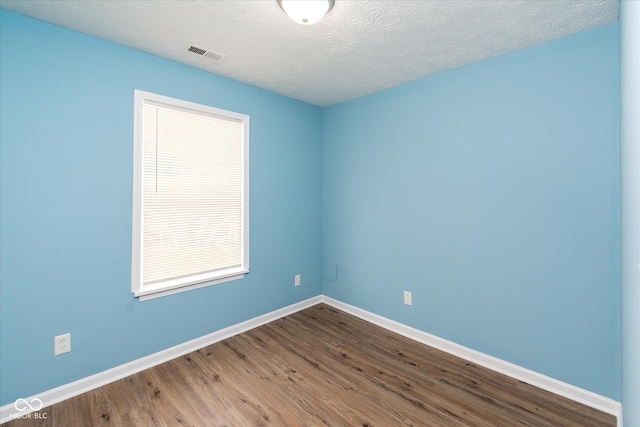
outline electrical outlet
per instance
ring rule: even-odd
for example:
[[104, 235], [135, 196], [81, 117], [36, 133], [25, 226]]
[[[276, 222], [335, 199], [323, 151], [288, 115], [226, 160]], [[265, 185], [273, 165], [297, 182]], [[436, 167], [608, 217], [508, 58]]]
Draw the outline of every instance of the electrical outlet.
[[54, 354], [55, 356], [70, 352], [71, 350], [71, 339], [70, 332], [66, 334], [54, 337]]
[[301, 282], [301, 275], [299, 274], [297, 275], [295, 275], [294, 282], [295, 287], [300, 286]]
[[412, 305], [412, 293], [407, 291], [404, 291], [404, 304], [407, 305]]

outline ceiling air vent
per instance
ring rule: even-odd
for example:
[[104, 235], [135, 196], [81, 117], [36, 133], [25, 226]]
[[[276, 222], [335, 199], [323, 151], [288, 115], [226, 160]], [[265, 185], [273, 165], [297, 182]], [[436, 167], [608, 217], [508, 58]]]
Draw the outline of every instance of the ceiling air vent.
[[220, 53], [215, 52], [192, 45], [190, 45], [187, 50], [198, 55], [206, 57], [218, 63], [223, 62], [227, 56]]

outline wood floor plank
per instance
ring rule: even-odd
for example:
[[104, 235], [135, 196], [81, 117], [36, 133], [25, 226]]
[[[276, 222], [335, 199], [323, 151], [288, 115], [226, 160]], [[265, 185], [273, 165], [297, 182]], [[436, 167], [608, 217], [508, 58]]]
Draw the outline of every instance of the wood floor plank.
[[289, 377], [290, 382], [282, 385], [291, 390], [294, 395], [302, 397], [302, 401], [307, 403], [307, 410], [310, 415], [321, 413], [323, 419], [344, 419], [344, 425], [354, 425], [375, 424], [375, 422], [384, 420], [379, 407], [369, 407], [357, 402], [352, 405], [347, 405], [343, 402], [353, 402], [354, 386], [350, 386], [346, 380], [334, 372], [326, 370], [319, 374], [321, 365], [306, 358], [301, 358], [299, 353], [294, 350], [284, 357], [297, 366], [297, 370]]
[[[421, 420], [424, 421], [429, 420], [436, 425], [454, 425], [451, 420], [447, 421], [448, 415], [437, 411], [423, 403], [400, 398], [375, 384], [371, 380], [360, 366], [349, 363], [336, 363], [336, 358], [326, 354], [330, 349], [321, 345], [313, 346], [311, 342], [306, 343], [315, 357], [310, 364], [311, 368], [320, 367], [318, 368], [332, 367], [324, 370], [319, 376], [324, 379], [333, 378], [342, 386], [332, 392], [342, 401], [353, 401], [352, 406], [360, 405], [361, 410], [367, 412], [370, 417], [374, 415], [376, 411], [381, 411], [383, 421], [390, 415], [396, 415], [395, 424], [400, 422], [411, 425]], [[352, 399], [354, 394], [361, 397], [366, 397], [366, 399]], [[416, 417], [416, 407], [421, 409], [420, 416]], [[295, 346], [296, 342], [287, 345]], [[296, 352], [303, 353], [298, 348]], [[371, 419], [371, 423], [378, 424]]]
[[[446, 414], [447, 420], [439, 420], [439, 424], [450, 423], [456, 425], [463, 423], [473, 425], [493, 425], [484, 422], [473, 414], [462, 410], [454, 412], [452, 402], [442, 398], [444, 393], [443, 386], [436, 381], [429, 379], [422, 381], [422, 373], [416, 363], [407, 363], [403, 359], [399, 365], [395, 354], [383, 354], [377, 351], [388, 347], [388, 343], [380, 343], [377, 336], [375, 342], [371, 343], [376, 350], [368, 353], [361, 348], [368, 346], [351, 345], [347, 342], [339, 345], [340, 349], [340, 356], [334, 355], [336, 361], [342, 358], [355, 369], [362, 373], [374, 387], [380, 387], [410, 402], [419, 407], [434, 410], [440, 414]], [[386, 356], [383, 368], [377, 363], [377, 361]], [[361, 335], [358, 339], [360, 343], [364, 342]], [[426, 405], [422, 400], [427, 401]], [[413, 372], [409, 371], [413, 367]]]
[[421, 426], [450, 427], [465, 426], [605, 427], [617, 425], [614, 417], [398, 335], [324, 304], [319, 304], [299, 312], [41, 410], [47, 419], [18, 419], [5, 423], [6, 427], [91, 426], [192, 426], [203, 427], [242, 426]]
[[[393, 351], [414, 360], [408, 363], [414, 366], [431, 378], [436, 378], [452, 387], [451, 391], [461, 390], [465, 393], [470, 393], [481, 399], [488, 401], [495, 395], [501, 398], [495, 402], [499, 405], [506, 402], [511, 410], [537, 413], [537, 425], [555, 425], [559, 422], [553, 417], [560, 416], [571, 419], [569, 425], [590, 425], [589, 421], [579, 409], [584, 407], [568, 399], [549, 393], [541, 394], [539, 389], [514, 379], [474, 365], [464, 360], [440, 351], [431, 351], [428, 358], [424, 355], [424, 346], [399, 335], [393, 334], [381, 345], [375, 345], [379, 338], [377, 334], [369, 335], [370, 329], [367, 322], [351, 317], [351, 320], [341, 321], [352, 336], [353, 340], [357, 339], [361, 342], [366, 342], [368, 338], [371, 345], [362, 345], [363, 352], [373, 358], [379, 357], [378, 352], [386, 353], [385, 366], [394, 365]], [[338, 311], [329, 307], [315, 312], [322, 326], [334, 327], [335, 323], [321, 315]], [[546, 411], [550, 413], [550, 417], [545, 424], [544, 420]], [[540, 412], [536, 404], [544, 406], [545, 411]], [[426, 360], [434, 363], [420, 364], [419, 360]], [[468, 368], [463, 370], [458, 368], [461, 364]], [[389, 347], [397, 347], [390, 351]], [[517, 418], [517, 413], [512, 418]]]

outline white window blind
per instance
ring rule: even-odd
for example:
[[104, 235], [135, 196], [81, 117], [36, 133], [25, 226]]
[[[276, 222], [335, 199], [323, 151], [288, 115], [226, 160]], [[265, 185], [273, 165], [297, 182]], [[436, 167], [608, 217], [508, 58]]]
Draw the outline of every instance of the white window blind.
[[141, 175], [141, 193], [138, 197], [140, 205], [139, 219], [141, 228], [133, 231], [139, 236], [139, 265], [133, 273], [133, 292], [142, 295], [231, 278], [238, 278], [248, 271], [248, 235], [247, 231], [248, 187], [248, 116], [136, 91], [139, 124], [137, 135], [141, 140], [141, 167], [136, 172]]

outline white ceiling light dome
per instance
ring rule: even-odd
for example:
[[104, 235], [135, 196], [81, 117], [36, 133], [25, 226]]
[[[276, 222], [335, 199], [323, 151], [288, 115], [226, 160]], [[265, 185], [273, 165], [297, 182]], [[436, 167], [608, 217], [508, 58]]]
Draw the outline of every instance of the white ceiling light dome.
[[278, 0], [278, 3], [285, 13], [294, 21], [300, 24], [306, 25], [310, 25], [318, 22], [331, 10], [334, 5], [334, 0]]

